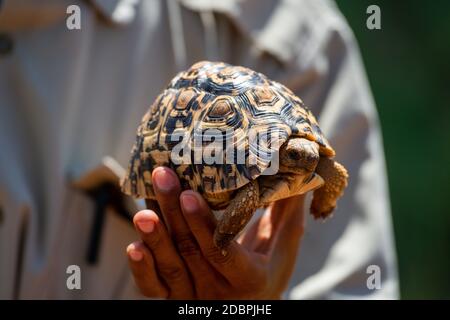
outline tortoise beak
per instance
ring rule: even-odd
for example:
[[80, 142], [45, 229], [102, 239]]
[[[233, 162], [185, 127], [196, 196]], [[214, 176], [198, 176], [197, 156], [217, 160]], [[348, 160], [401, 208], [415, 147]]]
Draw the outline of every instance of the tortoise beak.
[[312, 173], [304, 182], [303, 186], [302, 186], [301, 190], [299, 190], [298, 194], [302, 194], [316, 189], [320, 187], [324, 184], [324, 181], [322, 177], [316, 173]]

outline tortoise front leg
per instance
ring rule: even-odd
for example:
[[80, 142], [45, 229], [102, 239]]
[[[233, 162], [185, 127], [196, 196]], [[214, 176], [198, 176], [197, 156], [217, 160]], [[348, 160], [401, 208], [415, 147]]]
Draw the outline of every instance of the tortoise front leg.
[[343, 192], [347, 185], [348, 174], [345, 168], [337, 162], [329, 158], [322, 157], [319, 162], [316, 168], [316, 172], [322, 177], [325, 182], [323, 186], [315, 190], [311, 206], [311, 212], [315, 218], [327, 218], [336, 206], [337, 199], [342, 196]]
[[214, 242], [217, 247], [221, 248], [225, 248], [244, 227], [251, 218], [256, 209], [260, 206], [259, 195], [259, 186], [257, 180], [251, 181], [237, 192], [236, 196], [232, 199], [222, 215], [219, 221], [214, 234]]

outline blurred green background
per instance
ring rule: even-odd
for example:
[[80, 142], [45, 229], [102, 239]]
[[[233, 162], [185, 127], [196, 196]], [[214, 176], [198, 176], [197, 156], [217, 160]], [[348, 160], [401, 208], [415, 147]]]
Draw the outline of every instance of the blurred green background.
[[[399, 266], [401, 294], [402, 299], [417, 298], [450, 298], [450, 211], [449, 207], [450, 193], [450, 9], [450, 1], [393, 1], [337, 0], [338, 6], [346, 17], [358, 41], [376, 102], [382, 126], [389, 178], [391, 200]], [[366, 8], [373, 3], [381, 8], [381, 30], [367, 30], [366, 25]]]

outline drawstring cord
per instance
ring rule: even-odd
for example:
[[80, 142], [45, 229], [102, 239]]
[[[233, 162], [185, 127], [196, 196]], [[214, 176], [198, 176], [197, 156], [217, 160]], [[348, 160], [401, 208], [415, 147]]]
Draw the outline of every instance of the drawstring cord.
[[[181, 9], [178, 0], [168, 0], [169, 25], [170, 29], [171, 39], [175, 62], [178, 71], [184, 70], [187, 66], [187, 53], [183, 27]], [[200, 19], [203, 26], [205, 46], [205, 58], [209, 60], [217, 60], [219, 56], [218, 49], [218, 37], [216, 19], [212, 10], [200, 11]]]
[[177, 0], [168, 0], [167, 3], [168, 7], [169, 19], [169, 23], [171, 38], [172, 46], [174, 54], [175, 62], [178, 71], [184, 70], [187, 64], [186, 47], [182, 23], [182, 17], [180, 8]]
[[201, 11], [200, 14], [201, 22], [202, 22], [205, 34], [205, 44], [206, 58], [213, 61], [218, 59], [218, 36], [215, 16], [213, 11]]

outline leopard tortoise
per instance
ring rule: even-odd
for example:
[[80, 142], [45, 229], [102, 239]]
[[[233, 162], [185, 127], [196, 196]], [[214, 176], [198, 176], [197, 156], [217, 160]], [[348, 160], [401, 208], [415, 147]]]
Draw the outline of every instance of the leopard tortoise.
[[179, 73], [156, 99], [141, 121], [127, 172], [122, 182], [122, 192], [137, 198], [155, 199], [151, 178], [152, 169], [162, 165], [172, 168], [179, 176], [182, 187], [200, 192], [219, 217], [214, 236], [215, 245], [223, 249], [243, 229], [257, 208], [266, 206], [275, 201], [315, 190], [310, 210], [315, 218], [324, 218], [330, 215], [347, 184], [348, 176], [346, 169], [333, 159], [335, 152], [322, 133], [314, 116], [301, 100], [286, 87], [250, 69], [219, 62], [202, 61], [195, 64], [186, 71]]

